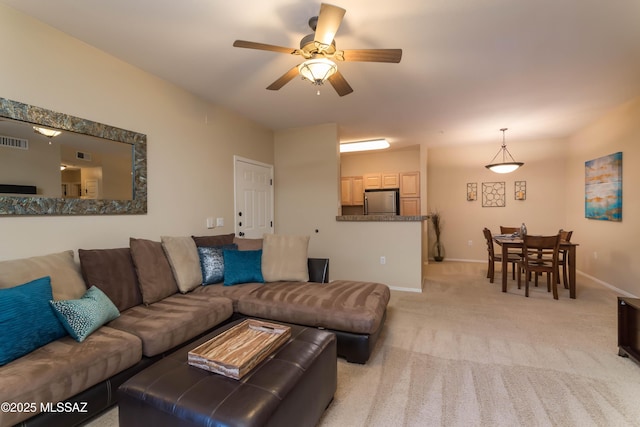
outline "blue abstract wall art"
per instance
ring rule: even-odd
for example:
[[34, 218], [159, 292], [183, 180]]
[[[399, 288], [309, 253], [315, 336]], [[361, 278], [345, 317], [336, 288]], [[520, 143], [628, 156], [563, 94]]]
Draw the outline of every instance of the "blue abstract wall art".
[[585, 217], [591, 219], [611, 221], [622, 221], [622, 151], [585, 162]]

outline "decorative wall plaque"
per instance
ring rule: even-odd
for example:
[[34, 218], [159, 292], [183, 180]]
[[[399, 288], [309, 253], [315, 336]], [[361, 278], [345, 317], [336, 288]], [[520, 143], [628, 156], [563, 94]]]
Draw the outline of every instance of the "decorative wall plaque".
[[473, 182], [475, 183], [467, 183], [467, 201], [476, 201], [477, 199], [477, 183]]
[[515, 181], [514, 188], [514, 196], [515, 200], [526, 200], [526, 181]]
[[482, 207], [505, 207], [505, 182], [482, 182]]

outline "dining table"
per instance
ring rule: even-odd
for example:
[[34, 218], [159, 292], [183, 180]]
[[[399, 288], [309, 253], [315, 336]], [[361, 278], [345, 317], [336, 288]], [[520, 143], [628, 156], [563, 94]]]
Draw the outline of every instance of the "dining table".
[[[501, 247], [502, 265], [502, 292], [507, 292], [508, 271], [508, 255], [509, 251], [515, 249], [521, 252], [523, 247], [523, 242], [522, 238], [516, 235], [495, 235], [492, 240]], [[578, 244], [573, 242], [569, 242], [565, 240], [560, 240], [560, 250], [567, 250], [567, 261], [570, 298], [576, 299], [576, 251]]]

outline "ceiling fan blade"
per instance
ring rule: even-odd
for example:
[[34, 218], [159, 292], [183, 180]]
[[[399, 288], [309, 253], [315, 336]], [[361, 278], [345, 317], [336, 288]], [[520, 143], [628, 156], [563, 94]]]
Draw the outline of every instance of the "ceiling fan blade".
[[260, 50], [271, 51], [281, 53], [294, 54], [298, 53], [298, 49], [284, 47], [273, 45], [261, 43], [247, 41], [241, 40], [236, 40], [233, 44], [234, 47], [254, 49]]
[[275, 81], [271, 85], [266, 88], [269, 90], [278, 90], [294, 78], [299, 74], [298, 66], [295, 66], [288, 71]]
[[344, 96], [354, 91], [353, 90], [341, 73], [337, 71], [332, 75], [330, 76], [328, 80], [337, 92], [339, 96]]
[[337, 31], [341, 24], [343, 17], [346, 12], [346, 10], [342, 8], [328, 4], [322, 3], [319, 14], [314, 37], [314, 41], [322, 45], [329, 46], [331, 45], [335, 37]]
[[[376, 62], [395, 63], [399, 63], [402, 57], [402, 49], [356, 49], [354, 50], [346, 50], [342, 51], [342, 57], [344, 61], [363, 62]], [[340, 54], [335, 57], [341, 59]]]

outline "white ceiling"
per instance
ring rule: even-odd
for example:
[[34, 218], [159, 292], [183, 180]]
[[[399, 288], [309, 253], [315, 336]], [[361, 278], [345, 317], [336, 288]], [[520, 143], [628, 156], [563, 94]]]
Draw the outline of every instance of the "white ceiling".
[[0, 0], [0, 1], [115, 56], [275, 130], [325, 123], [338, 123], [342, 141], [386, 137], [397, 147], [426, 142], [430, 145], [483, 143], [503, 140], [499, 128], [508, 127], [507, 142], [566, 137], [616, 105], [640, 95], [640, 0], [329, 0], [347, 11], [336, 37], [338, 49], [403, 48], [403, 58], [399, 64], [339, 62], [338, 67], [355, 92], [340, 98], [328, 83], [318, 97], [311, 83], [296, 78], [278, 91], [267, 91], [265, 87], [302, 60], [297, 56], [231, 47], [234, 40], [240, 39], [296, 48], [303, 36], [311, 32], [306, 21], [319, 12], [320, 2], [308, 0]]

